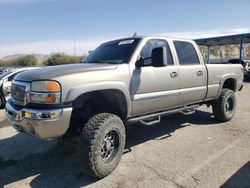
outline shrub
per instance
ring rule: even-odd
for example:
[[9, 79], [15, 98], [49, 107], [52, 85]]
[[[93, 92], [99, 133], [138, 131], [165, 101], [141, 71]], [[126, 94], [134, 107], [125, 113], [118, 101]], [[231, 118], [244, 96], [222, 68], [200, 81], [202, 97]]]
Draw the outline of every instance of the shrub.
[[11, 67], [16, 66], [14, 67], [19, 66], [36, 66], [38, 61], [37, 58], [32, 55], [25, 55], [27, 56], [22, 56], [17, 58], [6, 60], [0, 60], [0, 66]]
[[32, 55], [28, 55], [21, 57], [17, 58], [16, 65], [19, 66], [36, 66], [38, 61], [37, 58]]
[[71, 64], [76, 63], [80, 63], [82, 58], [84, 57], [80, 56], [74, 56], [68, 55], [61, 53], [57, 53], [52, 55], [48, 58], [48, 60], [43, 64], [51, 66], [56, 65]]

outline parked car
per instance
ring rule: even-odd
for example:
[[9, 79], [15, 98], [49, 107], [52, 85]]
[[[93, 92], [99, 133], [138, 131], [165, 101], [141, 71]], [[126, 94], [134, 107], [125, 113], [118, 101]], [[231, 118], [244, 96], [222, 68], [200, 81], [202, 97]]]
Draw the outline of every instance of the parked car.
[[102, 44], [87, 57], [82, 64], [77, 64], [48, 67], [18, 74], [12, 82], [11, 98], [6, 104], [6, 116], [16, 130], [44, 139], [53, 139], [68, 135], [79, 138], [79, 156], [85, 173], [98, 178], [106, 177], [115, 169], [119, 162], [123, 153], [126, 137], [125, 126], [136, 122], [149, 126], [159, 123], [162, 116], [176, 113], [191, 114], [201, 105], [212, 105], [214, 117], [219, 121], [224, 122], [231, 120], [235, 114], [236, 106], [236, 99], [235, 92], [241, 90], [243, 86], [243, 77], [242, 66], [238, 64], [205, 64], [198, 47], [194, 41], [174, 38], [158, 37], [136, 37], [112, 41]]
[[250, 67], [250, 62], [247, 60], [241, 60], [241, 61], [238, 59], [232, 59], [228, 60], [228, 63], [235, 64], [241, 64], [243, 66], [244, 76], [245, 80], [249, 81], [248, 80], [250, 79], [249, 75]]
[[246, 81], [250, 81], [250, 60], [248, 59], [243, 60], [246, 62], [246, 67], [245, 65], [247, 73], [245, 73], [244, 77]]
[[1, 74], [0, 75], [0, 108], [2, 108], [6, 102], [9, 96], [10, 96], [11, 88], [11, 82], [17, 74], [25, 71], [35, 69], [34, 67], [28, 67], [26, 68], [19, 68], [11, 70], [6, 70]]
[[0, 75], [6, 72], [10, 71], [10, 69], [1, 68], [0, 71]]

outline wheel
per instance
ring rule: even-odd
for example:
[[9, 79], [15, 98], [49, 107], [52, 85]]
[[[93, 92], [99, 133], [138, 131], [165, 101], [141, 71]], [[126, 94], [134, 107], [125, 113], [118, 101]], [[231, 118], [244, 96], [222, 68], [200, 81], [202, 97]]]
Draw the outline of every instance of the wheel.
[[213, 102], [212, 106], [213, 110], [214, 117], [218, 120], [224, 122], [228, 121], [232, 119], [235, 113], [236, 107], [236, 99], [235, 94], [232, 90], [228, 89], [222, 89], [222, 91], [219, 98]]
[[97, 178], [102, 178], [110, 174], [118, 165], [124, 150], [125, 144], [125, 129], [124, 125], [122, 121], [118, 116], [108, 113], [100, 113], [91, 118], [85, 125], [80, 136], [80, 142], [79, 153], [80, 161], [83, 167], [83, 171], [87, 174]]

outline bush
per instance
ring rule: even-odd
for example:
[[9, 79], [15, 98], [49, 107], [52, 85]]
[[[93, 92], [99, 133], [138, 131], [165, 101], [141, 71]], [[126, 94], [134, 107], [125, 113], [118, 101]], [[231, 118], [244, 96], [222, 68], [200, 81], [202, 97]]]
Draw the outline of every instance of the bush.
[[56, 53], [56, 54], [51, 55], [48, 59], [44, 64], [50, 66], [56, 65], [71, 64], [76, 63], [80, 63], [83, 57], [81, 56], [72, 56], [60, 53]]
[[8, 60], [0, 60], [0, 66], [10, 67], [15, 66], [36, 66], [38, 61], [37, 58], [32, 55], [27, 55], [25, 56], [24, 56]]
[[19, 66], [36, 66], [38, 61], [37, 58], [32, 55], [28, 55], [21, 57], [17, 58], [16, 65]]
[[0, 66], [6, 67], [11, 66], [9, 67], [14, 66], [16, 65], [16, 59], [11, 59], [13, 60], [0, 60]]

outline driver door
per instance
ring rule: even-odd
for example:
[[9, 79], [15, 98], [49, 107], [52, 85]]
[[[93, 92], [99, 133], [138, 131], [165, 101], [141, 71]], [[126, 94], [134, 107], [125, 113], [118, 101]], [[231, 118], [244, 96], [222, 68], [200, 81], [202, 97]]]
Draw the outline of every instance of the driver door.
[[[133, 115], [145, 114], [170, 108], [175, 106], [178, 104], [179, 92], [179, 72], [178, 67], [174, 63], [173, 59], [172, 54], [167, 41], [162, 39], [152, 39], [147, 41], [140, 53], [140, 57], [144, 60], [142, 67], [131, 67], [131, 90], [133, 106]], [[160, 67], [153, 67], [151, 63], [151, 58], [152, 50], [158, 47], [166, 47], [167, 51], [167, 61], [168, 65]]]

